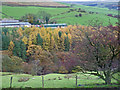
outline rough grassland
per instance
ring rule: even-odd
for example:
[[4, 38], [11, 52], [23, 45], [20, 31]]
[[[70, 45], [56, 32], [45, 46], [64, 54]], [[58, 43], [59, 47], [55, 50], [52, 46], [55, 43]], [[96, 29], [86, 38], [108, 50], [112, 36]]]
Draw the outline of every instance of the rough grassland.
[[[12, 75], [8, 75], [4, 76], [0, 75], [1, 78], [2, 76], [2, 88], [9, 88], [10, 86], [10, 77], [13, 76], [13, 82], [12, 87], [15, 88], [21, 88], [28, 87], [37, 88], [41, 88], [42, 86], [42, 77], [40, 76], [33, 76], [26, 74], [16, 74], [12, 73]], [[75, 80], [75, 74], [69, 74], [69, 76], [72, 76], [69, 80], [63, 77], [67, 75], [65, 74], [57, 74], [53, 73], [55, 74], [50, 74], [44, 75], [44, 82], [45, 88], [66, 88], [64, 87], [69, 88], [74, 88], [76, 87], [75, 82], [76, 78]], [[79, 77], [78, 80], [78, 85], [81, 84], [79, 85], [84, 85], [82, 86], [78, 86], [78, 89], [79, 88], [83, 87], [84, 88], [102, 87], [118, 87], [118, 85], [97, 85], [95, 84], [100, 84], [104, 83], [104, 81], [100, 79], [98, 79], [98, 77], [91, 75], [91, 76], [86, 74], [86, 75], [82, 73], [79, 73], [78, 76]], [[22, 77], [28, 77], [30, 78], [29, 81], [25, 82], [18, 82], [19, 78], [21, 78]], [[112, 80], [112, 83], [116, 83], [116, 81], [114, 80]], [[58, 80], [58, 77], [62, 78], [62, 80]], [[2, 74], [9, 74], [4, 72], [3, 72]], [[54, 79], [52, 78], [56, 78], [56, 80], [53, 80]], [[47, 80], [49, 79], [53, 79], [51, 80]]]

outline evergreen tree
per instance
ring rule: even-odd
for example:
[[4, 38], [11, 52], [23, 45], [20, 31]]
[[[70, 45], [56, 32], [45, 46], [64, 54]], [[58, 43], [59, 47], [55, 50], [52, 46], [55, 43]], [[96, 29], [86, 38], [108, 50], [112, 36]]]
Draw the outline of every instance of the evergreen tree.
[[26, 58], [26, 46], [22, 40], [21, 42], [21, 57], [25, 62], [26, 60], [25, 61]]
[[41, 45], [42, 48], [43, 45], [43, 40], [39, 33], [37, 35], [37, 45]]
[[2, 50], [7, 50], [10, 42], [10, 40], [9, 36], [5, 35], [2, 35]]
[[65, 47], [65, 51], [69, 51], [70, 45], [69, 38], [67, 37], [69, 36], [65, 37], [64, 43]]
[[16, 56], [21, 57], [21, 53], [20, 42], [18, 41], [13, 42], [15, 43], [15, 48], [14, 46], [13, 52], [14, 56]]
[[62, 32], [61, 31], [58, 32], [59, 36], [60, 38], [62, 34]]

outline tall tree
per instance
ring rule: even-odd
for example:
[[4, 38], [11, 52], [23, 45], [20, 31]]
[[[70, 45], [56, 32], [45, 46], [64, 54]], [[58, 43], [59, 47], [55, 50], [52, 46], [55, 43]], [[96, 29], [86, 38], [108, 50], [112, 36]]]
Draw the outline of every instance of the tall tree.
[[28, 39], [25, 35], [22, 40], [24, 43], [24, 44], [28, 44]]
[[8, 49], [10, 51], [11, 55], [9, 56], [13, 55], [13, 49], [15, 45], [14, 45], [13, 41], [11, 41], [9, 46]]
[[66, 37], [65, 38], [64, 43], [65, 47], [65, 51], [69, 51], [70, 47], [70, 44], [68, 36]]
[[10, 42], [10, 40], [9, 36], [4, 34], [3, 36], [2, 34], [2, 50], [7, 50]]
[[42, 48], [43, 45], [43, 40], [39, 33], [37, 35], [37, 45], [41, 45]]
[[26, 46], [22, 40], [21, 42], [21, 57], [25, 62], [26, 60]]
[[17, 32], [19, 33], [19, 36], [23, 36], [23, 31], [21, 27], [20, 27]]
[[[113, 77], [114, 80], [113, 74], [114, 75], [117, 71], [118, 73], [118, 63], [117, 65], [118, 59], [118, 55], [120, 52], [118, 42], [118, 35], [117, 37], [118, 31], [114, 29], [113, 31], [112, 29], [105, 27], [91, 27], [87, 29], [86, 29], [82, 27], [82, 29], [80, 28], [78, 29], [82, 31], [80, 32], [75, 30], [74, 34], [75, 33], [77, 32], [77, 37], [73, 40], [76, 45], [72, 52], [77, 52], [76, 55], [78, 52], [78, 56], [79, 58], [80, 64], [85, 70], [94, 71], [94, 72], [87, 73], [90, 74], [97, 76], [98, 76], [103, 80], [104, 80], [106, 84], [110, 84]], [[77, 40], [77, 41], [74, 40], [78, 39]], [[79, 40], [78, 38], [79, 36]], [[81, 39], [82, 37], [82, 41]]]
[[37, 19], [36, 15], [32, 14], [33, 13], [29, 13], [21, 17], [22, 22], [23, 21], [27, 21], [32, 24], [36, 22], [37, 20]]
[[50, 14], [44, 11], [39, 11], [38, 14], [37, 14], [39, 19], [43, 19], [46, 23], [47, 25], [51, 16]]
[[15, 46], [13, 50], [13, 54], [16, 56], [21, 57], [21, 49], [20, 44], [22, 44], [18, 41], [13, 42], [15, 43]]

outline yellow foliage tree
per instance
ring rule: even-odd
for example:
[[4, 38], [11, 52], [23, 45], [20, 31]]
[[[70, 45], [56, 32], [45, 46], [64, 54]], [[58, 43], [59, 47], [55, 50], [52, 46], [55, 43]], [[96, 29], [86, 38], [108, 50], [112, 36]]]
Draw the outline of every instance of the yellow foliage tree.
[[23, 31], [21, 27], [18, 29], [18, 32], [21, 37], [22, 35], [23, 37]]
[[10, 43], [8, 49], [10, 53], [10, 56], [14, 55], [13, 54], [13, 52], [12, 52], [15, 45], [14, 45], [13, 41], [10, 41]]
[[28, 39], [25, 35], [22, 40], [24, 43], [24, 44], [28, 44]]

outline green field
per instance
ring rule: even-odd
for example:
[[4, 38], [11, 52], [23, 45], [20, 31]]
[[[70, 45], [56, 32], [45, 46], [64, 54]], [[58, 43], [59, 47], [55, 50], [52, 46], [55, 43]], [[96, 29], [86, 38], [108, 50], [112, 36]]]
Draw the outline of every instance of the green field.
[[56, 15], [56, 14], [64, 12], [68, 10], [68, 8], [52, 8], [42, 7], [28, 6], [22, 7], [18, 6], [16, 7], [6, 6], [2, 6], [2, 12], [8, 15], [8, 16], [12, 16], [13, 18], [18, 19], [22, 16], [28, 13], [38, 14], [36, 13], [39, 11], [45, 11], [51, 14], [52, 15]]
[[[26, 74], [16, 74], [12, 73], [12, 75], [8, 75], [3, 76], [1, 75], [0, 74], [0, 79], [2, 76], [2, 88], [9, 88], [10, 86], [10, 80], [11, 76], [13, 77], [13, 82], [12, 87], [15, 88], [23, 88], [28, 87], [37, 88], [41, 88], [42, 86], [42, 77], [40, 76], [34, 76]], [[54, 74], [56, 73], [52, 74], [54, 73], [50, 74], [44, 75], [44, 87], [47, 88], [74, 88], [76, 87], [75, 82], [76, 84], [75, 74], [76, 76], [75, 72], [74, 74]], [[78, 86], [79, 89], [80, 88], [87, 88], [102, 87], [117, 87], [120, 85], [114, 85], [116, 84], [110, 85], [99, 85], [104, 83], [105, 82], [101, 79], [98, 79], [98, 77], [91, 75], [80, 73], [77, 74], [78, 77], [78, 85], [81, 84], [79, 85], [84, 85], [82, 86]], [[19, 78], [21, 78], [22, 77], [29, 77], [30, 79], [26, 82], [18, 82]], [[71, 76], [73, 77], [69, 78], [69, 80], [66, 78], [63, 77], [67, 75], [70, 76]], [[114, 80], [112, 80], [112, 83], [116, 83], [116, 81]], [[4, 72], [1, 74], [10, 74], [5, 72]], [[62, 80], [58, 80], [58, 77], [62, 78]], [[53, 78], [56, 78], [56, 80], [53, 80]], [[52, 79], [50, 80], [47, 79]], [[100, 84], [98, 85], [95, 84]]]
[[[40, 7], [30, 6], [24, 7], [16, 6], [18, 7], [4, 6], [2, 8], [2, 12], [6, 14], [8, 16], [2, 15], [3, 18], [13, 17], [15, 19], [20, 19], [21, 17], [22, 16], [28, 13], [38, 14], [36, 13], [39, 11], [46, 11], [46, 12], [51, 14], [53, 16], [49, 19], [54, 19], [58, 22], [56, 23], [65, 23], [75, 25], [73, 24], [89, 25], [91, 20], [96, 19], [97, 19], [101, 22], [102, 22], [104, 26], [105, 26], [109, 25], [109, 21], [110, 19], [110, 23], [114, 25], [116, 25], [115, 23], [119, 21], [115, 18], [104, 15], [107, 14], [111, 14], [116, 15], [118, 14], [117, 10], [108, 10], [107, 8], [103, 8], [93, 7], [80, 5], [76, 5], [71, 9], [81, 8], [83, 10], [87, 11], [87, 13], [81, 13], [82, 15], [82, 17], [75, 17], [76, 13], [78, 16], [80, 12], [72, 11], [74, 12], [67, 13], [67, 11], [68, 11], [72, 8], [56, 8]], [[98, 12], [98, 14], [90, 14], [88, 13], [89, 11]], [[62, 13], [64, 14], [61, 14]]]

